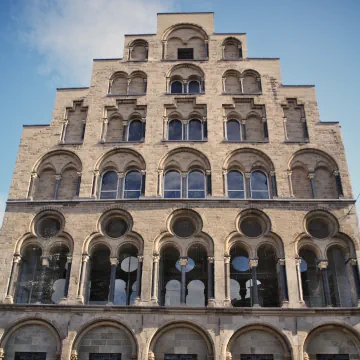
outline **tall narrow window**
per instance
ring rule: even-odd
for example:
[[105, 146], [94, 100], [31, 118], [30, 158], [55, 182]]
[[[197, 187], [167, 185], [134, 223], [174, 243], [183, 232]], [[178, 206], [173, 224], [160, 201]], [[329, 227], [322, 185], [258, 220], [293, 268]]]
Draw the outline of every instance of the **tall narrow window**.
[[181, 181], [181, 176], [179, 172], [175, 171], [169, 171], [165, 173], [164, 182], [164, 198], [181, 198], [181, 188], [182, 190]]
[[188, 174], [188, 198], [205, 198], [205, 178], [204, 174], [200, 171], [196, 170], [192, 171]]
[[183, 85], [181, 81], [175, 81], [171, 83], [171, 93], [174, 94], [178, 94], [183, 93]]
[[241, 141], [241, 128], [240, 124], [238, 120], [228, 120], [226, 124], [227, 140], [232, 141]]
[[201, 121], [197, 119], [194, 119], [190, 121], [188, 127], [188, 139], [191, 141], [202, 140], [203, 138], [203, 128], [202, 123]]
[[103, 199], [115, 199], [117, 198], [118, 190], [118, 177], [116, 172], [114, 171], [109, 171], [105, 173], [104, 173], [102, 177], [101, 188], [100, 198]]
[[183, 125], [181, 121], [179, 120], [173, 120], [169, 122], [168, 127], [168, 140], [179, 141], [181, 141], [183, 138]]
[[253, 171], [251, 174], [250, 184], [251, 194], [251, 198], [258, 199], [269, 199], [269, 195], [268, 180], [267, 176], [261, 171]]
[[141, 194], [142, 178], [141, 173], [138, 171], [132, 171], [128, 172], [125, 178], [124, 194], [124, 198], [127, 199], [137, 199], [139, 198]]
[[188, 93], [195, 94], [200, 93], [200, 83], [197, 81], [190, 81], [188, 84]]
[[245, 195], [244, 178], [242, 173], [238, 171], [230, 171], [227, 175], [228, 196], [230, 198], [245, 198]]
[[139, 120], [134, 120], [130, 122], [128, 129], [128, 141], [132, 141], [136, 142], [137, 141], [141, 141], [143, 137], [143, 126], [144, 124]]

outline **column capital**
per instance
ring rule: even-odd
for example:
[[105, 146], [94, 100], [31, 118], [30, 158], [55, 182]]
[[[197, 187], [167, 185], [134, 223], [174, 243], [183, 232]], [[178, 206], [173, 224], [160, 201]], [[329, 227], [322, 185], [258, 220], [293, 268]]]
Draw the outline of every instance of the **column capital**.
[[180, 173], [183, 178], [187, 176], [189, 174], [186, 172], [182, 172]]
[[338, 170], [334, 170], [333, 175], [335, 176], [339, 176], [340, 175], [340, 171]]
[[290, 176], [292, 175], [292, 170], [287, 170], [287, 175]]
[[244, 173], [245, 177], [245, 178], [250, 179], [251, 175], [251, 172], [246, 172]]
[[258, 265], [258, 260], [256, 259], [249, 259], [249, 266], [250, 268], [257, 267]]
[[103, 118], [103, 122], [104, 124], [108, 124], [109, 122], [108, 118]]
[[230, 255], [224, 255], [224, 260], [225, 264], [229, 264], [231, 260], [231, 259]]
[[284, 123], [287, 122], [287, 117], [283, 117], [283, 121]]
[[90, 257], [88, 254], [84, 254], [86, 255], [82, 255], [82, 261], [83, 263], [87, 263], [89, 261]]
[[273, 170], [269, 171], [269, 173], [270, 176], [275, 176], [276, 174], [277, 173]]
[[94, 173], [93, 171], [94, 176], [98, 177], [100, 175], [100, 171], [98, 170], [94, 170]]
[[349, 260], [350, 264], [353, 266], [357, 265], [357, 259], [353, 258], [352, 258], [350, 259]]
[[139, 255], [138, 257], [137, 255], [138, 262], [143, 262], [144, 256], [143, 255]]
[[202, 117], [202, 122], [205, 123], [203, 122], [207, 122], [207, 117], [205, 116]]
[[228, 174], [228, 170], [223, 169], [222, 172], [223, 175], [227, 175]]
[[41, 256], [41, 266], [45, 267], [49, 267], [49, 260], [48, 256]]
[[57, 181], [61, 180], [62, 176], [61, 174], [57, 174], [56, 173], [55, 178]]
[[72, 350], [71, 353], [70, 360], [76, 360], [78, 359], [78, 355], [76, 350]]
[[306, 122], [306, 118], [305, 117], [301, 117], [300, 121], [304, 123]]
[[232, 360], [232, 356], [231, 352], [226, 352], [226, 360]]
[[315, 173], [313, 172], [309, 172], [308, 175], [309, 180], [310, 179], [314, 179], [315, 177]]
[[153, 261], [154, 263], [158, 263], [160, 259], [160, 255], [158, 254], [153, 254]]
[[163, 118], [163, 122], [166, 122], [164, 123], [168, 122], [169, 119], [167, 118], [169, 117], [164, 115]]
[[188, 263], [188, 258], [186, 257], [180, 257], [179, 262], [181, 267], [182, 266], [186, 266]]
[[72, 263], [72, 256], [67, 256], [67, 263]]
[[82, 172], [77, 172], [78, 177], [79, 176], [82, 176]]
[[21, 259], [21, 256], [19, 255], [14, 255], [13, 258], [13, 263], [20, 263]]
[[206, 175], [211, 175], [211, 170], [207, 169], [209, 170], [205, 170]]
[[320, 270], [327, 269], [328, 265], [328, 261], [322, 260], [323, 261], [319, 261], [317, 265]]
[[227, 122], [228, 120], [227, 116], [223, 116], [223, 122]]
[[146, 170], [140, 170], [141, 175], [145, 175], [146, 174]]
[[279, 258], [278, 260], [278, 264], [281, 266], [285, 266], [286, 262], [284, 258]]
[[164, 169], [158, 169], [158, 175], [162, 175], [164, 173]]
[[146, 121], [146, 117], [141, 117], [140, 121], [143, 123], [147, 122]]
[[263, 123], [267, 122], [267, 118], [266, 117], [262, 117], [262, 123]]
[[36, 179], [38, 176], [37, 172], [32, 172], [31, 174], [31, 178], [34, 179]]
[[241, 125], [246, 125], [246, 119], [241, 119], [240, 121]]
[[300, 266], [302, 259], [303, 258], [296, 258], [295, 261], [296, 266]]
[[208, 256], [208, 262], [210, 263], [214, 263], [215, 258], [213, 257], [215, 256]]
[[149, 351], [148, 354], [148, 360], [155, 360], [155, 356], [153, 352], [151, 351]]
[[5, 357], [5, 353], [3, 348], [0, 348], [0, 359], [3, 359]]
[[110, 258], [110, 260], [111, 266], [116, 265], [114, 266], [118, 266], [119, 262], [118, 258], [117, 257], [114, 257]]
[[120, 178], [124, 178], [125, 174], [122, 172], [117, 172], [118, 180]]

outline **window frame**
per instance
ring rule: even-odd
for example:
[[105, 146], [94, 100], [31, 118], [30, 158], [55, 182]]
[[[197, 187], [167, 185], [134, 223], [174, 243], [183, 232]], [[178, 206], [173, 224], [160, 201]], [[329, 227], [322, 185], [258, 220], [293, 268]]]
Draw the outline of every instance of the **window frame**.
[[[188, 80], [187, 85], [187, 89], [186, 93], [189, 94], [201, 94], [202, 92], [201, 82], [200, 81], [195, 79], [190, 79], [192, 80]], [[199, 92], [191, 92], [189, 91], [190, 83], [192, 82], [194, 82], [198, 83], [199, 87]]]
[[[260, 200], [264, 200], [271, 199], [270, 187], [269, 178], [267, 174], [262, 170], [258, 169], [255, 169], [251, 171], [250, 179], [249, 183], [250, 197], [252, 199]], [[264, 193], [265, 193], [265, 190], [253, 190], [252, 187], [252, 176], [254, 172], [258, 172], [263, 173], [267, 180], [267, 192], [268, 196], [266, 199], [260, 198], [261, 199], [255, 198], [253, 198], [253, 192]]]
[[[203, 170], [195, 168], [188, 171], [186, 177], [186, 199], [206, 199], [207, 193], [207, 187], [206, 174]], [[198, 172], [202, 173], [204, 181], [204, 189], [202, 190], [190, 190], [191, 191], [195, 192], [196, 191], [204, 191], [204, 197], [202, 198], [195, 198], [189, 197], [189, 181], [189, 176], [191, 172]]]
[[[164, 172], [163, 179], [163, 188], [162, 190], [164, 199], [182, 199], [183, 186], [182, 181], [182, 175], [180, 171], [176, 169], [172, 168], [169, 169], [165, 171], [167, 172]], [[165, 189], [165, 178], [168, 172], [177, 172], [180, 176], [180, 190], [176, 189], [172, 189], [168, 190]], [[180, 197], [175, 197], [177, 198], [171, 197], [166, 197], [165, 194], [166, 190], [168, 192], [174, 192], [172, 191], [180, 192]]]
[[[185, 141], [184, 138], [184, 124], [182, 120], [175, 118], [168, 121], [167, 128], [167, 140], [169, 141]], [[178, 139], [174, 140], [169, 138], [170, 124], [172, 122], [176, 122], [174, 121], [179, 121], [181, 124], [181, 138], [180, 140]]]
[[139, 119], [138, 118], [134, 118], [129, 121], [126, 131], [126, 141], [129, 142], [141, 142], [143, 141], [143, 137], [142, 135], [140, 139], [141, 140], [129, 140], [130, 126], [134, 121], [137, 121], [141, 123], [142, 125], [142, 134], [143, 136], [144, 130], [144, 122], [143, 122]]
[[[204, 128], [203, 121], [201, 119], [197, 118], [192, 118], [188, 121], [187, 125], [186, 134], [187, 135], [185, 140], [184, 138], [183, 141], [203, 141], [204, 139]], [[201, 139], [191, 140], [189, 136], [190, 134], [190, 122], [192, 121], [199, 121], [201, 125]]]
[[[194, 60], [194, 48], [177, 48], [177, 60]], [[179, 55], [181, 52], [185, 52], [183, 53], [189, 52], [187, 53], [191, 52], [192, 53], [192, 57], [182, 57], [184, 58], [179, 57]]]
[[[230, 199], [247, 199], [246, 183], [246, 179], [244, 173], [241, 171], [237, 169], [232, 169], [226, 173], [226, 186], [227, 192], [226, 196]], [[231, 172], [236, 172], [241, 174], [243, 178], [243, 189], [245, 190], [229, 190], [229, 179], [228, 177]], [[233, 198], [229, 196], [229, 192], [236, 192], [238, 193], [243, 191], [244, 197], [237, 197]]]
[[[125, 200], [132, 200], [130, 199], [138, 200], [141, 196], [142, 195], [141, 192], [143, 184], [143, 177], [141, 171], [137, 169], [129, 169], [125, 174], [124, 178], [124, 182], [122, 191], [121, 198]], [[130, 172], [136, 172], [140, 174], [140, 185], [139, 190], [127, 190], [125, 189], [126, 183], [126, 178]], [[126, 198], [125, 195], [126, 192], [140, 192], [139, 197], [135, 198]]]
[[[229, 120], [228, 118], [225, 124], [226, 128], [226, 141], [233, 142], [243, 142], [243, 131], [241, 121], [235, 118], [230, 118]], [[228, 130], [227, 126], [230, 121], [236, 121], [239, 125], [239, 140], [229, 140], [228, 135]]]
[[[186, 92], [185, 93], [185, 88], [183, 80], [177, 80], [179, 79], [175, 80], [174, 80], [170, 82], [170, 94], [185, 94]], [[182, 87], [182, 92], [180, 93], [176, 92], [172, 92], [172, 85], [176, 82], [177, 82], [181, 83]]]
[[[119, 191], [120, 179], [115, 169], [111, 169], [104, 171], [101, 176], [100, 186], [99, 193], [99, 199], [102, 200], [110, 200], [119, 199]], [[114, 198], [106, 199], [101, 197], [101, 196], [103, 192], [108, 193], [115, 192], [115, 190], [109, 191], [111, 190], [102, 190], [103, 184], [103, 176], [110, 172], [114, 172], [117, 176], [116, 191], [116, 197]]]

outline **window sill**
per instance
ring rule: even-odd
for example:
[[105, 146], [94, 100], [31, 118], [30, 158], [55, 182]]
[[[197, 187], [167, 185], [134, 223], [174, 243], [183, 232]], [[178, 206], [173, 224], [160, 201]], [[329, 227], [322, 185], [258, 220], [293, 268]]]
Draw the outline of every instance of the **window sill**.
[[239, 144], [243, 143], [252, 144], [250, 143], [257, 144], [268, 144], [270, 140], [266, 139], [262, 141], [257, 141], [247, 140], [239, 141], [223, 140], [222, 143], [228, 143], [232, 144], [230, 143]]
[[146, 96], [146, 93], [141, 93], [143, 94], [106, 94], [106, 97], [117, 97], [121, 96], [126, 97], [133, 97]]
[[148, 62], [148, 59], [140, 60], [130, 60], [132, 59], [125, 61], [127, 62], [134, 62], [135, 63]]
[[161, 61], [166, 62], [202, 62], [210, 60], [208, 59], [210, 58], [206, 58], [202, 59], [161, 59]]
[[263, 95], [262, 92], [252, 93], [233, 92], [222, 92], [222, 95], [225, 96], [241, 95], [252, 96], [258, 96]]
[[205, 92], [195, 93], [170, 93], [166, 92], [165, 94], [164, 92], [164, 95], [169, 96], [190, 96], [205, 95]]
[[204, 143], [208, 141], [208, 139], [198, 140], [172, 140], [162, 139], [161, 142], [166, 143]]
[[300, 141], [285, 140], [284, 143], [287, 144], [305, 144], [310, 143], [309, 139], [306, 139], [301, 141], [299, 140]]
[[79, 142], [69, 142], [59, 141], [58, 144], [61, 145], [83, 145], [83, 141]]
[[221, 58], [220, 61], [229, 62], [230, 62], [245, 61], [243, 60], [245, 59], [238, 57], [240, 58], [234, 59], [229, 59]]
[[105, 142], [99, 141], [100, 144], [105, 145], [111, 145], [128, 144], [140, 144], [145, 142], [145, 140], [142, 140], [138, 141], [116, 141], [112, 142], [104, 141]]

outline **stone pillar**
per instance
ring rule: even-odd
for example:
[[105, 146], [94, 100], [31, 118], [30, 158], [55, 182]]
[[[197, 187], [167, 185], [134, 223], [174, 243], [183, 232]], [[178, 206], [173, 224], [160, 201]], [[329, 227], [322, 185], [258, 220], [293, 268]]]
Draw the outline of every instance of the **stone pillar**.
[[181, 269], [181, 284], [180, 303], [182, 305], [186, 305], [186, 267], [188, 263], [188, 261], [187, 257], [180, 257], [179, 261]]
[[62, 131], [61, 136], [59, 143], [64, 145], [65, 141], [66, 132], [68, 124], [68, 119], [64, 119]]
[[111, 268], [110, 282], [109, 291], [109, 296], [108, 300], [109, 304], [113, 304], [114, 303], [115, 287], [116, 277], [116, 273], [117, 267], [119, 263], [117, 256], [116, 258], [110, 258]]
[[171, 93], [170, 84], [170, 77], [166, 77], [166, 93]]
[[187, 177], [188, 173], [186, 172], [181, 172], [181, 198], [187, 198]]
[[142, 177], [141, 182], [141, 196], [145, 196], [145, 192], [146, 176], [146, 170], [141, 170], [140, 172]]
[[282, 300], [281, 298], [282, 304], [282, 306], [286, 305], [289, 301], [288, 289], [287, 282], [286, 267], [285, 263], [285, 259], [280, 259], [278, 260], [279, 270], [280, 280], [281, 288]]
[[214, 284], [214, 258], [213, 256], [209, 256], [208, 259], [208, 295], [207, 293], [208, 301], [208, 307], [212, 307], [215, 306]]
[[84, 289], [86, 276], [87, 270], [87, 264], [90, 258], [89, 255], [86, 254], [82, 256], [82, 260], [80, 277], [80, 281], [78, 289], [77, 299], [82, 303], [84, 303]]
[[334, 174], [339, 198], [343, 198], [344, 196], [342, 183], [340, 173], [338, 170], [335, 170], [333, 174]]
[[7, 303], [13, 303], [13, 299], [14, 295], [16, 282], [18, 275], [19, 267], [21, 259], [21, 255], [14, 255], [13, 258], [12, 267], [9, 281], [8, 285], [6, 298], [5, 298]]
[[249, 266], [251, 270], [252, 290], [252, 300], [253, 304], [251, 305], [254, 307], [260, 307], [259, 300], [258, 292], [257, 277], [256, 271], [258, 264], [258, 260], [256, 259], [249, 259]]
[[158, 299], [158, 289], [159, 269], [159, 262], [160, 258], [159, 254], [153, 254], [153, 264], [152, 281], [152, 285], [151, 294], [152, 292], [151, 298], [154, 303], [157, 303]]
[[77, 172], [78, 177], [77, 182], [76, 195], [75, 195], [78, 199], [80, 192], [80, 188], [81, 184], [82, 174], [81, 172]]
[[224, 77], [223, 76], [222, 81], [223, 93], [226, 93], [226, 78]]
[[166, 59], [166, 54], [167, 56], [166, 52], [167, 54], [166, 47], [166, 40], [163, 40], [162, 43], [162, 58], [163, 60]]
[[144, 94], [148, 93], [147, 92], [147, 80], [148, 79], [144, 78]]
[[313, 172], [309, 172], [308, 177], [310, 180], [311, 185], [312, 195], [315, 200], [316, 197], [316, 192], [315, 177], [315, 173]]
[[148, 60], [149, 48], [147, 45], [145, 48], [145, 59]]
[[272, 198], [276, 198], [278, 197], [277, 184], [276, 179], [276, 175], [275, 171], [270, 171], [269, 174], [271, 178], [271, 186], [272, 194]]
[[246, 141], [247, 140], [246, 127], [246, 121], [247, 120], [243, 119], [240, 121], [241, 129], [241, 134], [243, 136], [239, 138], [243, 141]]
[[126, 95], [127, 95], [131, 94], [129, 93], [130, 87], [131, 79], [128, 79], [127, 82], [127, 88]]
[[298, 291], [299, 301], [300, 303], [304, 303], [303, 294], [302, 284], [301, 273], [300, 266], [302, 259], [300, 258], [296, 258], [295, 261], [296, 266], [296, 270], [298, 285]]
[[99, 182], [100, 173], [99, 170], [95, 170], [93, 174], [92, 194], [92, 198], [96, 198], [97, 192], [98, 192]]
[[133, 48], [129, 46], [128, 51], [128, 61], [132, 60], [131, 59], [131, 55], [132, 51]]
[[81, 142], [83, 142], [85, 136], [86, 124], [86, 120], [82, 120], [82, 129], [81, 138]]
[[55, 175], [56, 182], [55, 184], [54, 199], [55, 200], [56, 200], [58, 195], [58, 191], [60, 184], [62, 176], [60, 174], [56, 174], [58, 175]]
[[157, 192], [157, 196], [162, 197], [163, 193], [162, 189], [163, 179], [164, 181], [163, 176], [163, 171], [164, 173], [163, 169], [159, 169], [158, 172], [158, 177]]
[[122, 141], [127, 141], [128, 139], [128, 122], [127, 120], [123, 120], [122, 126], [123, 124], [122, 133]]
[[283, 124], [284, 128], [285, 140], [289, 140], [287, 130], [287, 117], [283, 117]]
[[263, 117], [262, 120], [263, 126], [264, 136], [264, 140], [267, 141], [268, 141], [269, 136], [267, 123], [267, 119]]
[[205, 40], [205, 58], [208, 59], [209, 57], [209, 41], [207, 40]]
[[28, 196], [27, 198], [30, 200], [33, 200], [34, 198], [35, 193], [36, 189], [38, 176], [37, 172], [32, 172], [31, 174], [31, 178], [29, 187]]
[[244, 92], [244, 78], [242, 77], [238, 78], [240, 79], [240, 90], [243, 95]]
[[70, 281], [71, 270], [72, 262], [72, 258], [71, 256], [67, 256], [66, 270], [66, 274], [64, 290], [64, 298], [66, 298], [68, 297], [68, 293]]
[[227, 174], [228, 173], [227, 170], [223, 170], [222, 172], [223, 176], [224, 190], [224, 196], [229, 197], [228, 191], [228, 187]]
[[203, 131], [203, 140], [206, 140], [208, 136], [207, 118], [207, 117], [204, 116], [202, 119]]
[[118, 199], [123, 198], [124, 188], [124, 178], [125, 174], [121, 172], [119, 172], [117, 173], [118, 179], [118, 189], [116, 198]]
[[231, 302], [230, 283], [230, 264], [231, 258], [229, 255], [225, 255], [224, 257], [225, 275], [225, 301], [227, 302]]
[[257, 78], [257, 82], [259, 91], [261, 94], [262, 90], [261, 78], [259, 78], [261, 77]]
[[167, 116], [163, 116], [163, 140], [167, 140], [169, 139], [168, 134], [168, 118]]
[[223, 116], [223, 126], [224, 132], [223, 136], [224, 134], [224, 139], [228, 140], [227, 131], [227, 116]]
[[141, 295], [142, 279], [143, 258], [144, 258], [143, 256], [139, 256], [137, 257], [138, 261], [137, 275], [136, 282], [136, 300], [138, 303], [141, 299]]
[[112, 82], [114, 81], [111, 79], [109, 80], [108, 89], [108, 94], [111, 94]]
[[247, 172], [244, 173], [245, 177], [245, 190], [246, 198], [251, 198], [250, 182], [251, 180], [251, 173]]
[[211, 170], [206, 170], [206, 196], [211, 196], [212, 194], [212, 187], [211, 174]]
[[103, 121], [103, 127], [101, 141], [99, 142], [104, 143], [106, 142], [107, 131], [108, 127], [108, 122], [109, 122], [107, 118], [104, 118]]
[[144, 141], [145, 140], [146, 126], [146, 117], [142, 117], [141, 119], [142, 127], [142, 136], [141, 141]]
[[328, 277], [328, 271], [327, 269], [328, 265], [328, 261], [319, 261], [318, 266], [320, 270], [322, 278], [324, 291], [326, 308], [327, 307], [332, 307], [331, 297], [330, 293], [330, 289]]
[[189, 93], [188, 80], [183, 80], [183, 91], [184, 95], [185, 93]]
[[288, 181], [289, 187], [290, 197], [294, 197], [292, 182], [292, 172], [291, 170], [287, 170]]
[[224, 61], [225, 57], [225, 47], [226, 46], [222, 45], [222, 58]]
[[44, 256], [42, 256], [41, 259], [41, 268], [40, 281], [38, 295], [37, 304], [42, 304], [44, 301], [44, 291], [46, 279], [46, 275], [47, 269], [49, 266], [49, 261], [48, 257]]
[[351, 259], [349, 260], [353, 271], [353, 275], [356, 289], [357, 301], [359, 307], [360, 305], [360, 281], [359, 270], [358, 266], [357, 259]]

